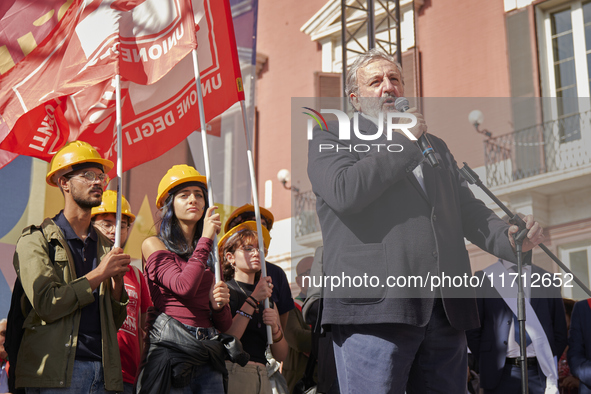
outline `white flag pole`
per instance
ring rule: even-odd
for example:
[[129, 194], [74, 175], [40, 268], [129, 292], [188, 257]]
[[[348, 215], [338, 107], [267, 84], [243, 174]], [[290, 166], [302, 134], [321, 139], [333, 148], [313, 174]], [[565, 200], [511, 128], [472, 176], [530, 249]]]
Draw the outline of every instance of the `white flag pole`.
[[[211, 180], [211, 174], [207, 139], [205, 118], [204, 109], [203, 96], [201, 86], [200, 74], [198, 62], [197, 50], [193, 48], [192, 53], [197, 92], [199, 115], [201, 128], [202, 146], [204, 157], [206, 179], [207, 179], [208, 198], [210, 205], [213, 205], [213, 190]], [[216, 283], [222, 280], [221, 273], [221, 265], [218, 258], [217, 234], [214, 234], [213, 243], [213, 255], [215, 271], [215, 279]]]
[[115, 77], [116, 97], [116, 117], [117, 139], [116, 149], [117, 153], [116, 169], [117, 175], [117, 200], [116, 223], [116, 227], [114, 247], [121, 247], [121, 226], [122, 194], [122, 121], [120, 75], [118, 73]]
[[[258, 199], [258, 195], [256, 177], [255, 173], [253, 156], [251, 147], [252, 145], [248, 131], [248, 122], [246, 112], [245, 100], [241, 100], [240, 103], [244, 129], [246, 137], [247, 147], [247, 157], [249, 168], [254, 208], [257, 227], [258, 241], [261, 264], [261, 277], [267, 277], [265, 254], [265, 248], [261, 220], [260, 209]], [[267, 342], [269, 345], [273, 344], [272, 331], [271, 326], [267, 325]], [[264, 302], [264, 307], [269, 308], [270, 306], [268, 297]]]

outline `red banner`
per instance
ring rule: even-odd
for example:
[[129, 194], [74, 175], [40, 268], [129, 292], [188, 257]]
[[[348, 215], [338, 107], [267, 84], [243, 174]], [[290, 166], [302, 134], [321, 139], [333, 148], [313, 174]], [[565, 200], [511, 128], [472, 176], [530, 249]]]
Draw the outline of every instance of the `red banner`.
[[[145, 85], [127, 80], [122, 81], [123, 169], [128, 169], [157, 157], [177, 144], [193, 131], [200, 129], [192, 56], [187, 56], [167, 74], [151, 85]], [[115, 161], [116, 124], [115, 88], [113, 79], [109, 78], [84, 87], [75, 92], [48, 100], [32, 109], [15, 123], [10, 134], [0, 143], [0, 148], [49, 161], [54, 153], [68, 141], [83, 140], [95, 146], [102, 156]], [[206, 122], [217, 116], [244, 97], [229, 4], [227, 0], [193, 0], [194, 21], [197, 25], [198, 56], [205, 107]], [[128, 64], [129, 68], [143, 60], [142, 54], [157, 54], [159, 49], [150, 49], [159, 42], [163, 54], [165, 45], [170, 54], [169, 37], [165, 41], [152, 41], [152, 46], [140, 47], [139, 43], [126, 52], [125, 46], [121, 43], [120, 52], [122, 58], [127, 57], [135, 61]], [[160, 68], [155, 62], [152, 70]], [[122, 71], [125, 62], [120, 61]], [[178, 30], [170, 30], [176, 35]], [[188, 28], [183, 34], [188, 34]]]
[[[110, 79], [119, 72], [122, 77], [128, 80], [143, 84], [156, 82], [196, 46], [194, 23], [189, 0], [147, 0], [125, 1], [94, 0], [86, 4], [79, 0], [71, 6], [50, 34], [24, 59], [0, 78], [0, 123], [1, 148], [13, 152], [49, 160], [55, 151], [52, 147], [58, 149], [68, 140], [72, 140], [69, 128], [62, 116], [67, 107], [66, 102], [86, 88], [98, 85]], [[40, 150], [39, 140], [44, 141]]]
[[0, 2], [0, 74], [4, 74], [27, 55], [51, 33], [58, 21], [62, 19], [66, 11], [72, 4], [73, 0], [6, 0]]
[[[179, 143], [194, 131], [200, 131], [197, 95], [192, 56], [187, 56], [157, 83], [150, 85], [141, 85], [126, 81], [122, 87], [123, 171], [127, 170], [161, 155]], [[206, 123], [219, 115], [235, 103], [244, 99], [244, 96], [229, 4], [227, 0], [193, 0], [193, 8], [197, 25], [198, 57], [200, 71]], [[92, 108], [79, 128], [81, 132], [78, 138], [92, 144], [106, 158], [116, 162], [115, 145], [116, 141], [114, 87], [104, 84], [101, 96], [111, 98], [108, 102], [104, 99], [100, 103], [106, 107], [102, 109]], [[211, 134], [219, 136], [219, 129], [213, 128]], [[91, 96], [100, 96], [93, 92]]]

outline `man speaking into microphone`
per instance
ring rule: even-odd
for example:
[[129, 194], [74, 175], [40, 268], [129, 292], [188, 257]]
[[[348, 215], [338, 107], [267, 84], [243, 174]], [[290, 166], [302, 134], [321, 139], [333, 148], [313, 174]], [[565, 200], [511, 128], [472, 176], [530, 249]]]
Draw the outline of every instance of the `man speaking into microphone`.
[[[348, 71], [345, 92], [356, 112], [349, 125], [357, 130], [347, 141], [340, 141], [338, 122], [328, 122], [328, 131], [315, 128], [309, 144], [308, 173], [316, 198], [324, 245], [323, 264], [325, 276], [339, 278], [340, 286], [326, 286], [322, 324], [332, 330], [340, 390], [344, 393], [393, 393], [397, 394], [462, 393], [466, 391], [467, 359], [465, 330], [478, 327], [478, 314], [473, 290], [440, 286], [421, 286], [421, 279], [472, 276], [464, 238], [497, 257], [516, 263], [512, 235], [519, 229], [506, 224], [474, 196], [459, 173], [455, 160], [444, 142], [430, 133], [426, 141], [427, 123], [415, 107], [404, 112], [416, 116], [417, 123], [408, 129], [421, 145], [401, 131], [379, 136], [369, 151], [360, 152], [347, 148], [387, 129], [381, 122], [388, 118], [387, 113], [404, 111], [407, 106], [396, 103], [396, 99], [405, 96], [402, 70], [393, 57], [377, 50], [372, 50], [357, 57]], [[530, 216], [525, 219], [529, 231], [522, 250], [528, 251], [543, 240], [542, 229]], [[399, 144], [403, 149], [394, 152], [376, 148], [385, 143]], [[371, 278], [360, 286], [348, 284], [347, 278]], [[323, 144], [332, 144], [338, 148], [328, 151], [318, 149]], [[430, 165], [422, 151], [435, 153]], [[424, 149], [430, 140], [433, 149]]]

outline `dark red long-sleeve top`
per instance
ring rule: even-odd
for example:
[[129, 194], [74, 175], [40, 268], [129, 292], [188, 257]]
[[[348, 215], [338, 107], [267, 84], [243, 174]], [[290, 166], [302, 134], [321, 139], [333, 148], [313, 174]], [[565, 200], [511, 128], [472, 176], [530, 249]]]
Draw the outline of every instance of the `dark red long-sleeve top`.
[[152, 253], [146, 261], [145, 271], [151, 296], [155, 307], [161, 311], [185, 324], [195, 327], [215, 327], [218, 331], [225, 332], [230, 328], [232, 321], [230, 309], [227, 305], [220, 311], [214, 311], [210, 306], [209, 293], [215, 277], [213, 272], [206, 265], [212, 245], [212, 240], [207, 238], [201, 238], [188, 261], [174, 253], [167, 250], [163, 250]]

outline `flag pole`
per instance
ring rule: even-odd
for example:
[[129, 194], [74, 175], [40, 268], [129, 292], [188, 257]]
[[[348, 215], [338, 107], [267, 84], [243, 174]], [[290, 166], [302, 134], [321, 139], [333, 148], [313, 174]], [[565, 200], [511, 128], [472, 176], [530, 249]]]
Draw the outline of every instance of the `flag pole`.
[[[258, 197], [257, 185], [252, 150], [252, 145], [248, 131], [248, 122], [246, 112], [245, 100], [241, 100], [240, 103], [244, 129], [246, 137], [247, 147], [247, 157], [249, 168], [251, 185], [252, 187], [252, 194], [257, 228], [259, 251], [261, 262], [261, 276], [266, 277], [267, 276], [264, 241], [263, 237], [261, 219]], [[271, 326], [267, 325], [267, 342], [269, 345], [273, 344], [272, 331]], [[269, 308], [270, 306], [268, 297], [264, 302], [264, 307]]]
[[[245, 100], [240, 101], [243, 124], [247, 146], [247, 158], [249, 166], [250, 177], [257, 229], [259, 250], [261, 261], [261, 275], [266, 278], [267, 275], [264, 242], [259, 202], [258, 201], [258, 193], [252, 148], [252, 143], [250, 138], [248, 117], [247, 114]], [[255, 92], [256, 64], [256, 36], [258, 8], [258, 1], [254, 1], [255, 7], [254, 14], [255, 16], [253, 30], [253, 48], [251, 60], [250, 103], [254, 109]], [[267, 326], [267, 341], [268, 345], [272, 345], [273, 343], [271, 326]], [[264, 300], [264, 307], [269, 309], [269, 298]], [[251, 118], [253, 124], [255, 119]]]
[[[201, 86], [200, 72], [198, 62], [197, 50], [196, 48], [192, 50], [192, 54], [198, 101], [199, 116], [200, 120], [202, 142], [202, 146], [204, 157], [205, 171], [207, 183], [208, 198], [210, 205], [213, 205], [214, 198], [211, 180], [211, 174], [209, 156], [204, 109], [203, 96]], [[215, 270], [215, 278], [216, 284], [222, 280], [221, 273], [221, 263], [219, 262], [218, 255], [217, 234], [214, 234], [213, 241], [213, 259]]]
[[116, 148], [117, 154], [116, 168], [117, 186], [117, 200], [116, 223], [116, 227], [114, 247], [121, 247], [121, 228], [122, 192], [122, 121], [120, 75], [118, 73], [115, 77], [116, 97], [116, 121], [117, 137]]

